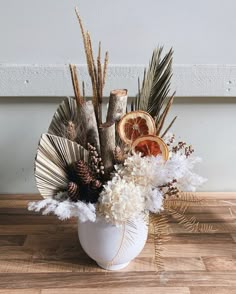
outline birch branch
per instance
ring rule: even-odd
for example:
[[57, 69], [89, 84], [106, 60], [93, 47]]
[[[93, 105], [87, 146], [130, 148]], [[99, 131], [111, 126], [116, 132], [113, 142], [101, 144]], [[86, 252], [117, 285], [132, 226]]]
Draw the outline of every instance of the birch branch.
[[99, 135], [95, 113], [94, 108], [92, 101], [88, 101], [84, 103], [78, 109], [78, 114], [81, 119], [85, 131], [86, 137], [85, 147], [86, 145], [87, 147], [87, 143], [89, 143], [96, 147], [99, 153], [100, 151], [100, 144]]
[[104, 166], [105, 172], [105, 174], [109, 174], [113, 169], [114, 165], [114, 151], [116, 146], [115, 129], [115, 123], [111, 124], [105, 123], [99, 128], [100, 139], [101, 145], [101, 155]]
[[115, 90], [111, 91], [110, 95], [109, 104], [107, 115], [107, 120], [106, 118], [107, 123], [113, 123], [117, 121], [121, 118], [122, 115], [126, 113], [127, 103], [127, 90], [125, 89], [117, 89], [119, 90]]

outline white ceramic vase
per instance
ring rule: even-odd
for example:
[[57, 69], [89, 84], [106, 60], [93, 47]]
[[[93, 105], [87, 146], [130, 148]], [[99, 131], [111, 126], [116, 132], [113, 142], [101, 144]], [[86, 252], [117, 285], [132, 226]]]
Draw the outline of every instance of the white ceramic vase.
[[82, 247], [89, 257], [96, 261], [99, 266], [108, 270], [118, 270], [127, 266], [142, 250], [146, 242], [148, 233], [148, 215], [145, 214], [134, 220], [128, 222], [118, 227], [106, 222], [104, 219], [100, 218], [95, 222], [88, 221], [83, 223], [79, 222], [78, 227], [78, 233], [80, 242]]

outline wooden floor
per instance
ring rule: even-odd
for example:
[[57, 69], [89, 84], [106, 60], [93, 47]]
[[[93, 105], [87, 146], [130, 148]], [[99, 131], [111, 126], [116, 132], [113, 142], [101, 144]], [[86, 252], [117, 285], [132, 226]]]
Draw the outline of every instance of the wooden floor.
[[72, 293], [89, 294], [131, 293], [182, 294], [214, 293], [215, 294], [236, 293], [236, 193], [202, 193], [201, 196], [207, 199], [205, 207], [192, 207], [190, 213], [196, 215], [200, 221], [211, 223], [218, 227], [218, 232], [213, 234], [195, 234], [187, 233], [171, 219], [172, 237], [166, 244], [162, 253], [165, 270], [160, 273], [155, 273], [153, 243], [149, 239], [141, 255], [133, 261], [126, 269], [115, 272], [107, 272], [97, 267], [95, 263], [87, 257], [80, 247], [77, 236], [77, 226], [75, 220], [61, 222], [52, 216], [43, 216], [27, 211], [26, 207], [29, 200], [40, 199], [38, 195], [0, 195], [0, 294], [29, 294], [33, 293], [50, 294], [68, 294]]

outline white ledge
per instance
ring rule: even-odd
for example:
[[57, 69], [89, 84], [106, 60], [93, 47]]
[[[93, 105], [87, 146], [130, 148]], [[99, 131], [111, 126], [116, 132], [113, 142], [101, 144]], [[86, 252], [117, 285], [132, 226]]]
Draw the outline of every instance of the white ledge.
[[[8, 97], [17, 96], [21, 97], [28, 96], [73, 96], [73, 90], [68, 65], [28, 65], [0, 64], [0, 96]], [[176, 90], [176, 96], [187, 97], [185, 96], [198, 97], [221, 97], [225, 96], [232, 97], [236, 96], [236, 65], [174, 65], [173, 70], [172, 87], [172, 91]], [[139, 76], [142, 80], [144, 65], [110, 65], [107, 74], [107, 80], [104, 92], [104, 96], [109, 96], [110, 90], [118, 88], [127, 88], [130, 96], [134, 96], [137, 92], [137, 81]], [[87, 96], [91, 96], [90, 80], [87, 73], [87, 69], [85, 65], [78, 65], [79, 80], [85, 82]]]

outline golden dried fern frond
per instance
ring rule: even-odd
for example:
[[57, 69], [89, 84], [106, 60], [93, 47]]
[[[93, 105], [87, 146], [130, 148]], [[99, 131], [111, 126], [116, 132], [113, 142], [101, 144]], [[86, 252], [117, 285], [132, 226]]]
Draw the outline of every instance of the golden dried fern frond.
[[212, 225], [207, 224], [203, 224], [199, 222], [198, 222], [196, 218], [192, 216], [190, 217], [185, 215], [186, 212], [189, 207], [193, 205], [201, 205], [205, 202], [201, 199], [200, 199], [193, 194], [185, 193], [184, 193], [178, 197], [172, 197], [169, 199], [165, 199], [164, 201], [164, 205], [163, 205], [166, 212], [176, 219], [179, 224], [183, 225], [184, 228], [188, 231], [194, 233], [199, 233], [197, 232], [206, 233], [211, 233], [215, 231]]
[[168, 219], [166, 215], [162, 214], [156, 214], [150, 213], [149, 219], [150, 223], [150, 235], [152, 238], [154, 242], [155, 262], [155, 264], [158, 270], [161, 271], [164, 269], [164, 265], [161, 256], [161, 252], [163, 249], [162, 245], [167, 241], [169, 240], [169, 228]]
[[210, 233], [215, 232], [212, 225], [208, 224], [203, 224], [197, 221], [197, 219], [193, 216], [189, 217], [185, 215], [185, 212], [183, 212], [178, 208], [174, 209], [172, 208], [168, 208], [168, 213], [172, 216], [177, 220], [179, 224], [183, 225], [183, 226], [188, 232], [195, 233]]

